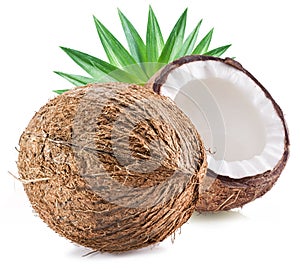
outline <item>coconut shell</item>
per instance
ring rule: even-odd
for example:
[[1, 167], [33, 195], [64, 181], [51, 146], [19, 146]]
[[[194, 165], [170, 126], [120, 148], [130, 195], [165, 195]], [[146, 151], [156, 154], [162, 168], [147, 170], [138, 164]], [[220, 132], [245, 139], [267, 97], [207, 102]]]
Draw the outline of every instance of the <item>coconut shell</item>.
[[267, 98], [271, 101], [278, 116], [281, 120], [284, 127], [285, 136], [284, 139], [284, 153], [281, 159], [273, 170], [269, 170], [262, 174], [251, 177], [246, 177], [238, 179], [234, 179], [221, 175], [217, 175], [208, 168], [206, 179], [202, 181], [203, 185], [199, 189], [199, 199], [197, 202], [196, 209], [198, 212], [213, 211], [228, 210], [242, 206], [260, 197], [270, 190], [277, 181], [287, 162], [289, 154], [289, 139], [288, 130], [282, 110], [262, 84], [238, 62], [230, 58], [223, 59], [209, 56], [197, 55], [193, 55], [183, 57], [167, 65], [155, 74], [149, 81], [147, 86], [152, 88], [156, 93], [160, 94], [160, 90], [163, 84], [165, 83], [170, 72], [184, 64], [196, 61], [218, 61], [231, 66], [244, 73], [259, 86]]
[[19, 174], [32, 206], [46, 224], [56, 232], [74, 242], [97, 251], [117, 253], [140, 248], [160, 242], [173, 233], [186, 222], [194, 211], [199, 192], [198, 187], [206, 172], [205, 150], [197, 132], [187, 117], [169, 100], [156, 94], [151, 90], [138, 86], [119, 83], [90, 85], [67, 92], [51, 100], [35, 114], [20, 139], [20, 151], [18, 161]]

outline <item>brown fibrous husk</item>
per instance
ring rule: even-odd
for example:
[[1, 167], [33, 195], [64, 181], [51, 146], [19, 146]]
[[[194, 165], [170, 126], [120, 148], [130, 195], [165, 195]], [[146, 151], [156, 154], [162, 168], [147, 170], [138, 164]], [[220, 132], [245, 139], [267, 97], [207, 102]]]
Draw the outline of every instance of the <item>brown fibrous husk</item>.
[[[140, 248], [160, 242], [173, 233], [186, 222], [194, 211], [199, 192], [198, 187], [206, 172], [206, 161], [204, 148], [197, 132], [187, 117], [169, 100], [156, 94], [151, 90], [140, 86], [117, 83], [89, 85], [69, 91], [51, 100], [35, 114], [20, 139], [20, 149], [18, 161], [19, 174], [32, 206], [46, 224], [59, 234], [76, 243], [97, 251], [117, 253]], [[145, 113], [140, 119], [136, 113]]]
[[237, 72], [242, 72], [255, 82], [264, 93], [267, 98], [271, 101], [278, 116], [282, 122], [285, 134], [284, 141], [284, 153], [281, 159], [273, 169], [252, 177], [246, 177], [238, 179], [234, 179], [224, 176], [216, 174], [208, 168], [207, 175], [202, 185], [199, 189], [199, 198], [197, 202], [196, 209], [199, 212], [229, 210], [235, 208], [241, 207], [250, 202], [260, 197], [270, 190], [277, 181], [287, 162], [289, 154], [289, 139], [288, 130], [282, 110], [262, 84], [238, 62], [230, 58], [223, 59], [215, 57], [199, 55], [192, 55], [183, 57], [169, 64], [163, 68], [149, 80], [147, 86], [152, 88], [156, 93], [160, 94], [160, 89], [165, 82], [170, 72], [187, 63], [198, 61], [218, 61], [236, 68]]

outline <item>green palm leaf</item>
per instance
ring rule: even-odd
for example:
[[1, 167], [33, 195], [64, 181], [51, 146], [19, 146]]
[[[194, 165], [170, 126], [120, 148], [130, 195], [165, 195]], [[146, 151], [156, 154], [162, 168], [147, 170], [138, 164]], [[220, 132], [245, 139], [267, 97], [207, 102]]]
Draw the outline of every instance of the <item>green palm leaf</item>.
[[118, 68], [106, 62], [88, 54], [72, 49], [64, 47], [60, 48], [76, 63], [90, 75], [94, 78], [96, 79], [100, 79], [108, 74], [116, 70]]
[[[69, 74], [57, 71], [55, 71], [53, 72], [60, 76], [64, 78], [73, 84], [73, 85], [78, 86], [83, 86], [87, 84], [97, 82], [95, 79], [79, 75]], [[98, 82], [100, 82], [99, 80]]]
[[145, 73], [142, 69], [137, 63], [134, 59], [124, 47], [105, 27], [94, 15], [94, 19], [98, 34], [101, 41], [102, 45], [111, 64], [122, 68], [130, 66], [135, 66], [134, 71], [135, 69], [135, 74], [139, 77], [144, 81], [146, 81], [147, 77]]
[[199, 31], [202, 21], [202, 19], [197, 25], [194, 30], [193, 30], [185, 41], [181, 49], [177, 55], [176, 54], [176, 58], [179, 58], [186, 55], [190, 55], [192, 52], [198, 36]]
[[185, 29], [186, 23], [187, 13], [187, 9], [185, 9], [185, 10], [176, 23], [168, 38], [160, 56], [158, 60], [158, 62], [163, 63], [168, 63], [173, 60], [178, 52], [181, 48], [183, 43]]
[[[75, 50], [63, 47], [61, 47], [69, 56], [71, 58], [83, 69], [89, 74], [97, 81], [103, 81], [103, 80], [107, 81], [110, 77], [112, 81], [116, 80], [119, 81], [131, 83], [143, 83], [143, 80], [138, 77], [134, 71], [129, 73], [119, 68], [97, 58], [88, 54]], [[131, 70], [135, 71], [135, 67]]]
[[[210, 30], [200, 41], [195, 47], [202, 19], [184, 41], [187, 15], [187, 9], [185, 9], [171, 31], [165, 44], [158, 21], [151, 6], [149, 6], [146, 39], [146, 44], [132, 24], [122, 12], [118, 10], [119, 16], [128, 45], [129, 51], [125, 48], [103, 24], [94, 16], [94, 20], [99, 37], [109, 62], [97, 58], [88, 54], [72, 49], [61, 47], [68, 55], [76, 63], [92, 77], [69, 74], [61, 72], [54, 72], [77, 86], [85, 85], [89, 83], [98, 82], [116, 81], [140, 84], [145, 84], [152, 75], [162, 67], [172, 61], [180, 57], [191, 54], [201, 54], [219, 57], [226, 52], [231, 45], [222, 46], [209, 51], [209, 47], [212, 39], [214, 29]], [[57, 90], [59, 94], [68, 90]]]
[[65, 92], [69, 91], [69, 89], [66, 89], [62, 90], [53, 90], [53, 92], [59, 94], [59, 95]]
[[147, 25], [146, 42], [147, 58], [147, 62], [157, 62], [159, 56], [164, 46], [164, 41], [160, 28], [159, 24], [151, 6], [149, 6], [148, 21]]
[[146, 44], [145, 46], [144, 42], [132, 24], [120, 10], [118, 10], [119, 16], [123, 29], [124, 33], [126, 37], [130, 52], [132, 56], [135, 60], [138, 63], [142, 63], [147, 61], [146, 48]]
[[214, 29], [213, 27], [207, 34], [199, 43], [194, 50], [192, 54], [202, 54], [207, 52], [210, 44], [211, 42], [212, 37]]
[[94, 16], [94, 20], [99, 37], [103, 47], [110, 62], [113, 65], [121, 67], [136, 64], [136, 62], [134, 59], [118, 40], [114, 37], [100, 21]]
[[222, 46], [212, 50], [208, 52], [207, 52], [203, 54], [209, 56], [219, 57], [225, 53], [231, 45], [231, 44], [223, 46]]

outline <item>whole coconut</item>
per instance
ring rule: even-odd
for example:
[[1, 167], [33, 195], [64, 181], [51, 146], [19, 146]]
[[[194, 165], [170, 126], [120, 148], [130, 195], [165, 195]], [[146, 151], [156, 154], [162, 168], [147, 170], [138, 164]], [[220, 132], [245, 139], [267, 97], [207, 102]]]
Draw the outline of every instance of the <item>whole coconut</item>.
[[34, 209], [39, 215], [54, 231], [74, 242], [101, 252], [121, 252], [141, 248], [162, 241], [188, 220], [195, 208], [195, 204], [198, 199], [198, 187], [206, 171], [205, 150], [197, 132], [188, 118], [168, 99], [140, 86], [117, 83], [95, 84], [69, 91], [51, 100], [37, 112], [20, 138], [20, 150], [18, 164], [20, 177], [24, 183], [25, 190]]

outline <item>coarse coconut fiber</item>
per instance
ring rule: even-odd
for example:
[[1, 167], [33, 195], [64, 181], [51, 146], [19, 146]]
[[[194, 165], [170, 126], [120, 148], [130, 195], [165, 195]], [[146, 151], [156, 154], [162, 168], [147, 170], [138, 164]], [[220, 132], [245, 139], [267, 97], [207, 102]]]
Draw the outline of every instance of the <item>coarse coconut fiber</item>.
[[100, 252], [122, 252], [140, 248], [160, 242], [173, 233], [189, 219], [195, 208], [199, 192], [198, 188], [206, 172], [206, 164], [205, 151], [197, 131], [189, 120], [168, 98], [155, 94], [152, 90], [139, 86], [120, 83], [95, 84], [69, 91], [51, 100], [35, 114], [20, 139], [20, 150], [18, 162], [19, 175], [33, 208], [48, 226], [61, 235], [76, 243]]

